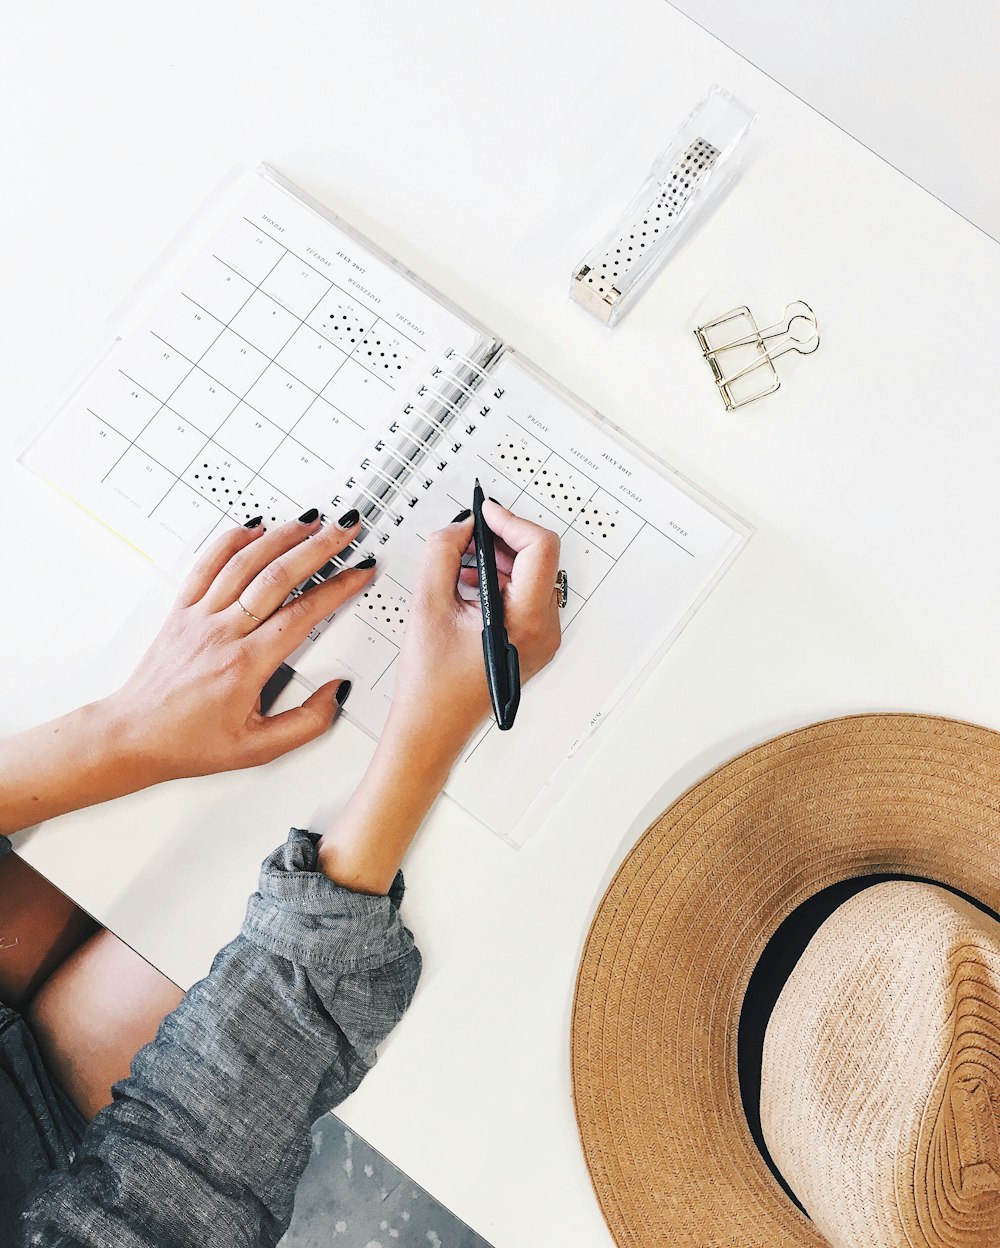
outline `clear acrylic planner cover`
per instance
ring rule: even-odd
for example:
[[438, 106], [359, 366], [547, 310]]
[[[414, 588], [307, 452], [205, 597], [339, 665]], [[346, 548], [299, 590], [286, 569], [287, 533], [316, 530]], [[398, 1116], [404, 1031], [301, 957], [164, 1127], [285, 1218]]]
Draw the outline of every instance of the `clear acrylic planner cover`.
[[504, 735], [488, 722], [470, 743], [447, 784], [447, 794], [511, 845], [520, 845], [536, 829], [590, 755], [596, 730], [611, 720], [713, 587], [751, 534], [747, 525], [692, 486], [274, 170], [264, 166], [219, 193], [140, 287], [111, 342], [22, 454], [22, 463], [68, 494], [172, 576], [179, 576], [214, 535], [259, 513], [271, 524], [316, 506], [334, 516], [356, 505], [365, 523], [357, 544], [320, 571], [326, 577], [371, 551], [379, 558], [372, 588], [317, 629], [290, 661], [307, 686], [341, 675], [354, 681], [347, 717], [377, 738], [389, 707], [402, 635], [425, 537], [470, 504], [473, 480], [510, 509], [558, 531], [571, 593], [561, 616], [565, 640], [557, 660], [526, 686], [515, 729]]

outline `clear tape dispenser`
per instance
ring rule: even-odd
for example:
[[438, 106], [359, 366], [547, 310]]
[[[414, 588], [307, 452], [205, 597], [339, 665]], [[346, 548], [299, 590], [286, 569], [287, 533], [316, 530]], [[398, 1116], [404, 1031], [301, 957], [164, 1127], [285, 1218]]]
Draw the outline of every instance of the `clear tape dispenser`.
[[570, 287], [570, 297], [606, 324], [613, 326], [637, 299], [640, 292], [673, 254], [696, 221], [703, 218], [720, 199], [737, 170], [744, 142], [758, 115], [721, 86], [714, 85], [692, 111], [666, 148], [658, 155], [646, 180], [629, 204], [619, 224], [594, 247], [574, 271]]

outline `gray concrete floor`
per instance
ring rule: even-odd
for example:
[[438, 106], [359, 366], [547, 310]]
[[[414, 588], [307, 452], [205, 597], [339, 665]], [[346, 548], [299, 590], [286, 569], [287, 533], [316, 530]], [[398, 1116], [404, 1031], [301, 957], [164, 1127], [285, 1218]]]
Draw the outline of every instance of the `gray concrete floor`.
[[281, 1242], [281, 1248], [491, 1248], [485, 1241], [335, 1117], [327, 1113], [313, 1125], [313, 1154], [298, 1188], [292, 1224]]

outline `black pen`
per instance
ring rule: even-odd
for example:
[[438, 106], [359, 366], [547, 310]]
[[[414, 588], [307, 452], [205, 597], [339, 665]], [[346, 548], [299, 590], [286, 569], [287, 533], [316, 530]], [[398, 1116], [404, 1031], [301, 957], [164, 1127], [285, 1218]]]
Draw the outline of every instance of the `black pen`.
[[510, 642], [504, 625], [503, 604], [497, 573], [494, 537], [481, 512], [485, 496], [478, 478], [475, 483], [472, 512], [474, 520], [473, 536], [475, 543], [483, 623], [482, 638], [487, 682], [497, 724], [503, 732], [513, 725], [520, 699], [520, 680], [518, 652]]
[[260, 699], [260, 714], [268, 714], [278, 697], [294, 677], [295, 673], [291, 666], [283, 662], [275, 672], [268, 679], [261, 692]]

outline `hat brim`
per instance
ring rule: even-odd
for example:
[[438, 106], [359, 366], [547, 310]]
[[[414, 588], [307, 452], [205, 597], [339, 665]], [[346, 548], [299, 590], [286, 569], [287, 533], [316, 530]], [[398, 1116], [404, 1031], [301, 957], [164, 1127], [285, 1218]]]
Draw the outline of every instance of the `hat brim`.
[[931, 716], [877, 713], [832, 720], [782, 735], [735, 758], [689, 790], [646, 830], [615, 875], [596, 913], [582, 954], [573, 1007], [571, 1066], [577, 1119], [586, 1161], [607, 1224], [617, 1245], [713, 1248], [825, 1248], [826, 1242], [784, 1195], [754, 1144], [742, 1107], [737, 1064], [738, 1023], [748, 980], [770, 936], [796, 907], [827, 885], [864, 874], [897, 873], [938, 880], [1000, 911], [1000, 734], [978, 726]]

